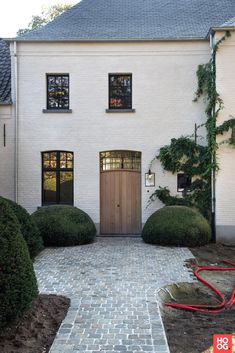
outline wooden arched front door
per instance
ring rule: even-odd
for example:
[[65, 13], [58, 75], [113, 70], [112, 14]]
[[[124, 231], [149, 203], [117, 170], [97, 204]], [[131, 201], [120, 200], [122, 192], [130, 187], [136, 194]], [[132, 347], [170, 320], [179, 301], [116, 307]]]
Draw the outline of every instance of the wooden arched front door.
[[141, 153], [132, 151], [109, 151], [100, 153], [100, 197], [101, 219], [101, 234], [139, 234], [141, 231]]

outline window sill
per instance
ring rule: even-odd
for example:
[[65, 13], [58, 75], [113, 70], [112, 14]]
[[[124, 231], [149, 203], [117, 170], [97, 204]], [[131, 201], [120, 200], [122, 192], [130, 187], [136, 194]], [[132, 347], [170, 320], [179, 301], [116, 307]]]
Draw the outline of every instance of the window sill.
[[53, 203], [50, 203], [46, 204], [42, 204], [41, 206], [37, 206], [37, 210], [44, 208], [50, 207], [51, 206], [55, 206], [59, 205], [60, 207], [60, 205], [65, 206], [63, 205], [68, 206], [74, 206], [74, 203], [57, 203], [59, 204]]
[[72, 113], [72, 109], [43, 109], [42, 112], [45, 113]]
[[106, 109], [106, 113], [134, 113], [137, 111], [134, 109]]

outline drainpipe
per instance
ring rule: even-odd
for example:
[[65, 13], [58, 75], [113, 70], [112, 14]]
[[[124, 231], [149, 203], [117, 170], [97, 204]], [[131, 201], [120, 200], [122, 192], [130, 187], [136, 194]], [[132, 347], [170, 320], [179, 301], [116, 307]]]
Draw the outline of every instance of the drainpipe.
[[15, 132], [14, 130], [15, 136], [15, 152], [14, 159], [15, 189], [15, 202], [18, 203], [18, 69], [17, 50], [17, 44], [15, 40], [14, 43], [14, 73], [13, 77], [14, 77], [13, 81], [14, 93], [14, 114]]
[[[211, 178], [211, 195], [212, 199], [211, 210], [211, 214], [212, 220], [211, 218], [212, 234], [212, 241], [215, 242], [216, 242], [216, 218], [215, 214], [216, 208], [216, 171], [214, 166], [212, 171]], [[210, 45], [212, 52], [213, 57], [214, 55], [214, 37], [212, 33], [210, 35]], [[215, 164], [216, 160], [216, 153], [214, 153], [212, 157], [212, 161], [213, 165]], [[216, 107], [213, 107], [212, 115], [213, 114], [215, 114], [215, 111]], [[216, 75], [215, 78], [214, 84], [216, 87]], [[216, 57], [214, 57], [213, 60], [216, 60]], [[216, 69], [216, 66], [213, 67]]]

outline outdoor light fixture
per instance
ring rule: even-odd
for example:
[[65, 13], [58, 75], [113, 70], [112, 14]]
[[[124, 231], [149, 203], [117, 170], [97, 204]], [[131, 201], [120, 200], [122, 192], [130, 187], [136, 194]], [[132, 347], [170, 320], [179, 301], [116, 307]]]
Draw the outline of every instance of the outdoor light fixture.
[[149, 173], [145, 173], [145, 186], [147, 187], [151, 187], [155, 186], [155, 173], [152, 172], [150, 168], [148, 172]]

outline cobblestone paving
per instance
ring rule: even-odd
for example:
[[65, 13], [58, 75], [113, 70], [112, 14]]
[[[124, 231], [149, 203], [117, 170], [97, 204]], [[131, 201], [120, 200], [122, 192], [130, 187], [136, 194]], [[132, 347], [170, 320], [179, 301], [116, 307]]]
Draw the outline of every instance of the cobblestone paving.
[[36, 259], [35, 268], [41, 292], [62, 294], [71, 298], [71, 306], [68, 313], [59, 330], [56, 338], [49, 353], [96, 353], [100, 352], [107, 353], [123, 352], [128, 353], [165, 353], [169, 352], [157, 302], [157, 292], [159, 288], [171, 283], [185, 281], [191, 282], [192, 280], [187, 270], [183, 265], [184, 260], [193, 256], [189, 250], [180, 248], [166, 248], [144, 244], [140, 238], [97, 238], [96, 243], [79, 247], [51, 249], [47, 249]]

